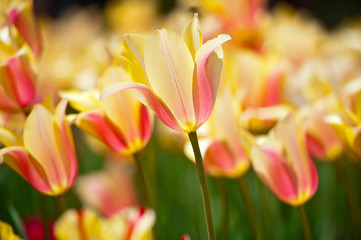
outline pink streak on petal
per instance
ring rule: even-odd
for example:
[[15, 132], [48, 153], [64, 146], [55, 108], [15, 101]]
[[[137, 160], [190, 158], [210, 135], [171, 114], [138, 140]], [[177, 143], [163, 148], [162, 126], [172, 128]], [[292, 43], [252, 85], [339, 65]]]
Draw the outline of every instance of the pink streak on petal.
[[278, 154], [271, 150], [265, 149], [263, 151], [269, 156], [268, 160], [271, 160], [267, 164], [267, 176], [265, 176], [265, 179], [274, 193], [281, 199], [286, 202], [294, 202], [297, 198], [297, 183], [293, 172], [290, 167], [282, 157]]
[[148, 110], [143, 104], [140, 109], [140, 126], [141, 130], [142, 142], [146, 143], [147, 142], [149, 141], [152, 131], [153, 127], [153, 123], [152, 118], [154, 116], [149, 115], [151, 114]]
[[214, 141], [208, 148], [205, 154], [204, 159], [205, 170], [212, 168], [217, 168], [225, 172], [233, 170], [235, 167], [235, 160], [230, 150], [224, 142], [220, 141]]
[[18, 173], [29, 183], [36, 189], [41, 192], [46, 193], [50, 193], [53, 191], [50, 187], [44, 170], [42, 166], [38, 164], [38, 162], [34, 159], [31, 156], [24, 148], [20, 147], [9, 147], [0, 150], [0, 156], [6, 157], [7, 156], [11, 158], [5, 161], [12, 169]]
[[318, 182], [319, 184], [318, 177], [318, 173], [314, 163], [311, 159], [310, 161], [310, 164], [312, 180], [312, 187], [311, 191], [310, 198], [314, 195], [318, 187]]
[[87, 125], [88, 123], [92, 129], [96, 132], [96, 136], [112, 149], [118, 152], [118, 151], [122, 151], [126, 149], [127, 147], [123, 137], [121, 134], [113, 124], [103, 115], [96, 112], [89, 112], [79, 115], [79, 119], [87, 121]]
[[274, 72], [269, 76], [268, 83], [266, 91], [264, 106], [272, 106], [277, 104], [280, 103], [281, 99], [282, 80], [283, 78], [282, 73], [278, 72]]
[[307, 134], [306, 135], [306, 142], [307, 148], [311, 155], [321, 160], [326, 159], [326, 155], [325, 150], [321, 144], [315, 139], [311, 136]]
[[26, 65], [28, 63], [23, 59], [22, 55], [11, 58], [7, 63], [8, 75], [12, 84], [13, 90], [18, 102], [21, 107], [25, 107], [32, 103], [34, 99], [35, 95], [35, 88], [32, 74]]
[[60, 152], [65, 155], [63, 155], [63, 159], [68, 178], [67, 180], [69, 189], [72, 186], [77, 176], [78, 172], [78, 163], [77, 158], [74, 147], [72, 134], [70, 128], [65, 120], [66, 109], [68, 100], [62, 100], [58, 105], [56, 110], [56, 114], [57, 122], [59, 125], [60, 131], [60, 135], [61, 139], [59, 144], [61, 149], [60, 148]]
[[222, 57], [218, 56], [214, 51], [219, 47], [225, 42], [231, 39], [229, 35], [219, 35], [217, 38], [210, 40], [203, 45], [198, 50], [196, 54], [196, 63], [197, 67], [196, 71], [193, 82], [193, 99], [195, 111], [197, 119], [197, 126], [199, 126], [205, 122], [209, 117], [213, 109], [214, 104], [218, 88], [223, 61]]
[[31, 48], [37, 57], [41, 54], [43, 45], [40, 26], [35, 16], [34, 11], [32, 7], [27, 7], [21, 11], [14, 9], [10, 11], [8, 16], [10, 21], [17, 29], [25, 41]]
[[103, 99], [115, 93], [126, 90], [131, 91], [135, 98], [136, 98], [145, 105], [153, 110], [160, 120], [169, 127], [175, 130], [179, 131], [183, 131], [166, 105], [149, 89], [145, 85], [137, 83], [127, 82], [119, 82], [106, 86], [101, 93], [100, 98]]

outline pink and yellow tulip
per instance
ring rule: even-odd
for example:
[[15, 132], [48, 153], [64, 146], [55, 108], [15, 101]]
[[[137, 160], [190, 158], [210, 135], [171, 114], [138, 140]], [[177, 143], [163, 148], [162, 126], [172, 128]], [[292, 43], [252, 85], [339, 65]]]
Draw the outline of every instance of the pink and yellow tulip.
[[[147, 108], [126, 92], [118, 93], [99, 102], [97, 90], [86, 93], [79, 93], [73, 92], [63, 93], [63, 97], [68, 97], [73, 107], [81, 112], [76, 118], [75, 122], [78, 127], [97, 138], [107, 145], [113, 150], [119, 153], [126, 154], [132, 154], [142, 149], [149, 141], [153, 127], [153, 117]], [[132, 81], [130, 76], [122, 67], [109, 67], [100, 80], [100, 89], [105, 84], [118, 81], [118, 79], [124, 81]]]
[[[231, 100], [229, 91], [224, 91], [217, 99], [214, 110], [208, 121], [199, 130], [200, 146], [203, 157], [205, 171], [210, 175], [216, 177], [238, 178], [248, 170], [250, 166], [250, 160], [245, 151], [241, 141], [240, 131], [242, 131], [237, 122], [237, 108]], [[189, 142], [185, 147], [186, 155], [194, 161], [194, 156]]]
[[148, 240], [152, 239], [152, 230], [155, 220], [155, 215], [154, 210], [142, 208], [127, 208], [110, 218], [106, 219], [98, 217], [94, 212], [86, 208], [81, 210], [77, 210], [71, 209], [67, 211], [59, 218], [55, 224], [55, 235], [57, 240], [89, 240], [93, 239], [102, 240], [136, 240], [141, 239]]
[[336, 160], [341, 154], [343, 150], [343, 144], [341, 140], [338, 136], [336, 132], [333, 128], [331, 124], [327, 123], [325, 120], [328, 114], [328, 112], [324, 109], [318, 109], [315, 107], [310, 107], [304, 110], [304, 122], [306, 134], [306, 141], [307, 147], [311, 154], [313, 156], [320, 160], [325, 161], [329, 161]]
[[307, 151], [304, 133], [297, 128], [293, 115], [289, 115], [278, 123], [273, 132], [273, 136], [263, 139], [258, 146], [254, 146], [251, 151], [252, 164], [257, 174], [279, 199], [284, 202], [293, 206], [300, 206], [310, 199], [314, 194], [318, 186], [318, 176], [316, 168]]
[[16, 52], [12, 47], [5, 45], [0, 47], [1, 54], [0, 57], [0, 78], [2, 79], [0, 83], [0, 98], [2, 99], [0, 103], [0, 109], [4, 111], [11, 112], [17, 111], [23, 109], [25, 109], [34, 103], [36, 91], [35, 84], [35, 72], [32, 64], [34, 60], [29, 49], [25, 46]]
[[26, 120], [23, 135], [23, 145], [8, 146], [0, 150], [0, 155], [6, 164], [32, 185], [38, 191], [48, 195], [58, 195], [63, 193], [71, 187], [77, 175], [78, 166], [77, 159], [74, 149], [74, 145], [70, 128], [65, 120], [65, 113], [67, 101], [63, 100], [57, 106], [54, 112], [50, 111], [46, 106], [41, 104], [35, 105], [33, 109]]
[[183, 32], [182, 36], [172, 31], [164, 29], [156, 31], [145, 40], [135, 42], [129, 41], [132, 52], [132, 56], [135, 56], [136, 62], [147, 74], [147, 79], [142, 83], [136, 83], [132, 82], [111, 84], [104, 89], [101, 94], [102, 99], [121, 91], [128, 89], [136, 98], [155, 112], [160, 119], [169, 127], [179, 131], [187, 132], [187, 133], [196, 131], [208, 118], [212, 112], [218, 88], [222, 68], [223, 56], [220, 46], [231, 38], [224, 33], [202, 45], [202, 37], [198, 28], [198, 19], [196, 15], [193, 20], [188, 25]]
[[287, 67], [281, 55], [276, 52], [265, 52], [261, 54], [248, 50], [242, 50], [229, 48], [230, 56], [225, 63], [225, 68], [224, 81], [226, 85], [230, 87], [233, 95], [236, 96], [234, 101], [239, 101], [239, 106], [243, 111], [242, 118], [239, 118], [240, 124], [252, 132], [257, 133], [262, 133], [266, 132], [276, 124], [279, 119], [287, 115], [290, 108], [283, 103], [284, 87], [284, 81], [287, 75]]
[[138, 198], [134, 182], [133, 183], [134, 171], [128, 167], [117, 162], [110, 162], [107, 169], [85, 175], [79, 177], [75, 185], [75, 189], [82, 202], [95, 209], [105, 217], [110, 217], [125, 208], [138, 205]]
[[[43, 46], [40, 26], [36, 18], [34, 11], [33, 0], [17, 0], [15, 1], [8, 1], [8, 6], [3, 6], [6, 10], [6, 17], [9, 25], [15, 27], [19, 36], [20, 36], [25, 43], [29, 45], [35, 55], [38, 56], [41, 54]], [[16, 37], [15, 33], [14, 36], [12, 37]]]

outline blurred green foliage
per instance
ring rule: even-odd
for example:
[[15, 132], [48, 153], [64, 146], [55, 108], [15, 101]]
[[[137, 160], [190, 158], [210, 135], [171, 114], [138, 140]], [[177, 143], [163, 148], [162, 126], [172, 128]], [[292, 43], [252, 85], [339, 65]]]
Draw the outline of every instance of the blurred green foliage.
[[[158, 240], [178, 239], [181, 235], [188, 233], [192, 239], [206, 239], [207, 234], [206, 229], [199, 181], [195, 167], [181, 152], [170, 152], [161, 148], [154, 136], [142, 155], [146, 176], [150, 183], [157, 216], [156, 227], [156, 235]], [[317, 167], [319, 175], [319, 186], [315, 195], [305, 206], [314, 239], [324, 240], [333, 239], [351, 239], [351, 230], [350, 217], [341, 186], [335, 172], [335, 164], [317, 161]], [[303, 239], [302, 229], [296, 209], [280, 202], [257, 177], [251, 169], [245, 176], [257, 213], [259, 233], [262, 239], [277, 239], [281, 240], [292, 239]], [[227, 231], [228, 239], [252, 239], [252, 235], [245, 205], [235, 181], [230, 179], [223, 179], [208, 178], [212, 202], [213, 212], [217, 234], [224, 233], [222, 219], [222, 192], [227, 191], [229, 198], [229, 225]], [[14, 225], [13, 219], [9, 215], [7, 204], [12, 203], [20, 215], [25, 219], [39, 215], [39, 194], [26, 182], [4, 164], [0, 168], [0, 219]], [[83, 142], [83, 138], [79, 131], [75, 131], [75, 139], [80, 166], [79, 174], [84, 174], [101, 168], [103, 164], [103, 158], [93, 153]], [[353, 187], [357, 192], [358, 203], [361, 196], [360, 186], [361, 178], [359, 173], [361, 169], [359, 164], [348, 163], [344, 169], [344, 173], [350, 178]], [[71, 189], [66, 195], [67, 208], [81, 208], [82, 204]], [[58, 215], [53, 197], [46, 197], [46, 207], [49, 215], [54, 219]], [[221, 183], [222, 179], [225, 184]]]

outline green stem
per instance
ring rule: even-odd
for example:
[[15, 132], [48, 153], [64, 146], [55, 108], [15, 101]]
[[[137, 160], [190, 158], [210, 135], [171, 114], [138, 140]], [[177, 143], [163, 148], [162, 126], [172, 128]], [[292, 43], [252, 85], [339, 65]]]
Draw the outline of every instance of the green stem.
[[40, 214], [43, 225], [44, 230], [44, 234], [45, 240], [50, 240], [50, 227], [49, 223], [50, 221], [49, 216], [47, 210], [47, 201], [46, 196], [40, 193], [39, 196], [39, 206]]
[[303, 231], [304, 233], [304, 239], [307, 240], [312, 240], [311, 233], [308, 220], [305, 212], [304, 207], [305, 206], [301, 205], [297, 207], [298, 212], [300, 217], [301, 222]]
[[208, 237], [210, 240], [214, 240], [216, 239], [213, 221], [211, 205], [210, 197], [204, 169], [202, 156], [200, 150], [197, 136], [196, 132], [190, 132], [188, 135], [192, 146], [196, 161], [197, 170], [201, 187], [203, 201], [204, 209], [206, 217], [207, 229], [208, 233]]
[[221, 230], [219, 235], [219, 239], [226, 240], [228, 239], [229, 218], [229, 208], [228, 197], [229, 199], [227, 188], [227, 179], [222, 179], [222, 178], [218, 180], [219, 184], [219, 193], [221, 201]]
[[350, 214], [351, 220], [352, 231], [353, 239], [361, 239], [360, 227], [359, 214], [359, 209], [357, 201], [355, 192], [352, 186], [352, 184], [348, 176], [344, 171], [346, 170], [343, 165], [342, 160], [343, 159], [338, 159], [335, 163], [334, 165], [336, 173], [340, 181], [341, 185], [343, 189], [344, 195], [347, 205]]
[[250, 195], [249, 196], [249, 191], [248, 186], [243, 177], [241, 177], [237, 179], [237, 181], [241, 194], [245, 203], [246, 208], [250, 221], [252, 231], [253, 235], [253, 239], [258, 239], [257, 222], [256, 212], [255, 209], [253, 202]]
[[141, 159], [139, 155], [140, 153], [138, 152], [133, 154], [134, 158], [137, 168], [139, 175], [140, 176], [144, 191], [146, 200], [148, 205], [151, 207], [153, 207], [153, 204], [150, 192], [149, 184], [148, 186], [145, 176], [145, 175], [140, 159]]
[[9, 212], [11, 218], [14, 224], [14, 226], [16, 230], [21, 237], [25, 239], [28, 239], [28, 237], [27, 237], [23, 223], [19, 214], [12, 203], [11, 202], [7, 202], [7, 208]]
[[54, 197], [55, 201], [59, 216], [66, 211], [66, 203], [65, 194], [62, 194]]

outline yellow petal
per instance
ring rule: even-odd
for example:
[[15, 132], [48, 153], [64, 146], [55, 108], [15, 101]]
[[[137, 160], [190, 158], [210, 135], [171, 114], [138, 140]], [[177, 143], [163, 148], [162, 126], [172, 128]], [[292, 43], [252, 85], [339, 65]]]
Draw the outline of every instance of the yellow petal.
[[194, 60], [195, 58], [195, 54], [202, 44], [202, 36], [198, 26], [198, 15], [199, 14], [195, 13], [193, 18], [191, 22], [187, 25], [182, 34], [182, 36], [187, 45], [190, 52]]
[[152, 89], [163, 101], [173, 114], [176, 119], [183, 129], [188, 129], [194, 127], [195, 123], [195, 116], [193, 104], [193, 73], [194, 65], [192, 57], [185, 42], [183, 40], [177, 33], [164, 29], [154, 32], [147, 41], [144, 54], [146, 70], [148, 75], [150, 84]]
[[144, 51], [145, 45], [147, 38], [144, 36], [136, 34], [125, 34], [123, 40], [123, 45], [121, 51], [121, 56], [126, 59], [126, 64], [127, 70], [129, 70], [132, 75], [134, 81], [139, 83], [148, 84], [148, 79], [145, 71], [144, 56]]
[[42, 105], [38, 104], [33, 108], [26, 121], [24, 129], [24, 146], [39, 163], [44, 169], [48, 177], [50, 185], [55, 188], [62, 188], [67, 186], [67, 175], [63, 160], [59, 151], [57, 140], [54, 130], [55, 120], [51, 113]]

